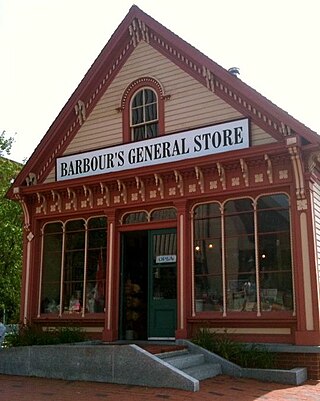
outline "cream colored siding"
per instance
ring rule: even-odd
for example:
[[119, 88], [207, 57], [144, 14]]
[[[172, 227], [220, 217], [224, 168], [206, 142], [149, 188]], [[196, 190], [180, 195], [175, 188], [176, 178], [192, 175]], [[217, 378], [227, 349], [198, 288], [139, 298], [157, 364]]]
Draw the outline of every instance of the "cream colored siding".
[[[119, 107], [123, 93], [131, 82], [143, 76], [151, 76], [160, 82], [164, 89], [165, 95], [171, 95], [170, 99], [165, 101], [165, 133], [170, 133], [243, 117], [240, 113], [217, 96], [146, 43], [142, 41], [133, 52], [118, 74], [67, 148], [63, 155], [75, 153], [111, 146], [122, 142], [122, 113], [115, 110]], [[253, 124], [251, 128], [251, 146], [275, 142], [273, 138], [258, 127]], [[45, 182], [54, 181], [54, 171], [52, 171]]]

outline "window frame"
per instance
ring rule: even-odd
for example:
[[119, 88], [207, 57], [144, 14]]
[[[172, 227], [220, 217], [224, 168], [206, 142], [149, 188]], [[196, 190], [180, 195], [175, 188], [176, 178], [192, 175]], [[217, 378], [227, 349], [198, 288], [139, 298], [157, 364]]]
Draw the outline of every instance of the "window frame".
[[148, 88], [154, 91], [157, 97], [158, 126], [158, 131], [157, 136], [165, 135], [164, 134], [165, 121], [164, 116], [164, 105], [165, 97], [163, 88], [161, 84], [155, 79], [151, 77], [142, 77], [132, 82], [126, 89], [123, 94], [121, 101], [121, 105], [119, 109], [123, 112], [122, 123], [123, 139], [123, 143], [128, 143], [133, 142], [131, 134], [131, 108], [132, 100], [134, 97], [141, 89]]
[[[271, 312], [278, 312], [290, 313], [293, 317], [296, 313], [295, 296], [294, 269], [292, 242], [292, 229], [291, 208], [290, 195], [284, 192], [276, 192], [278, 193], [261, 194], [255, 198], [248, 196], [233, 198], [229, 198], [223, 201], [211, 201], [194, 204], [191, 210], [192, 214], [192, 251], [191, 255], [192, 261], [192, 282], [193, 316], [201, 317], [201, 304], [200, 311], [198, 307], [199, 299], [196, 303], [196, 277], [199, 276], [196, 271], [196, 251], [197, 239], [195, 230], [196, 224], [196, 220], [201, 220], [201, 215], [196, 219], [197, 207], [205, 205], [216, 204], [220, 204], [220, 211], [222, 248], [220, 254], [221, 260], [220, 260], [222, 280], [222, 287], [219, 291], [223, 293], [223, 306], [218, 312], [225, 316], [236, 316], [240, 317], [245, 315], [245, 313], [253, 313], [257, 316], [261, 315], [266, 316]], [[281, 194], [287, 198], [287, 206], [274, 207], [269, 209], [273, 212], [282, 211], [287, 211], [288, 217], [288, 225], [287, 230], [290, 236], [289, 241], [290, 267], [285, 270], [285, 274], [291, 273], [291, 296], [290, 301], [293, 302], [289, 306], [285, 304], [283, 298], [282, 309], [277, 310], [273, 308], [269, 310], [262, 308], [262, 295], [263, 285], [260, 281], [262, 272], [259, 257], [260, 248], [259, 243], [261, 232], [258, 231], [258, 216], [259, 212], [258, 203], [260, 198], [276, 196]], [[244, 199], [251, 200], [253, 205], [252, 211], [254, 222], [254, 248], [253, 250], [255, 259], [254, 263], [255, 283], [255, 290], [256, 300], [250, 303], [256, 302], [255, 308], [247, 309], [247, 304], [241, 311], [233, 310], [228, 308], [228, 280], [226, 242], [227, 241], [226, 234], [227, 230], [226, 225], [225, 207], [229, 201], [245, 200]], [[210, 309], [205, 308], [206, 313], [217, 313], [214, 309]], [[282, 271], [280, 268], [278, 276], [280, 285]], [[281, 289], [281, 284], [279, 290], [284, 291], [283, 296], [285, 299], [285, 289]], [[211, 216], [206, 216], [204, 219], [210, 220]], [[286, 244], [284, 244], [283, 251], [286, 251]], [[274, 230], [276, 234], [280, 230]], [[227, 213], [227, 216], [231, 214]]]
[[[96, 215], [85, 218], [74, 218], [63, 221], [60, 220], [45, 222], [41, 229], [41, 264], [39, 282], [38, 305], [38, 318], [45, 316], [67, 318], [77, 316], [86, 317], [90, 316], [94, 313], [103, 313], [106, 306], [106, 297], [105, 288], [107, 264], [107, 249], [108, 227], [108, 220], [106, 215]], [[50, 224], [59, 224], [61, 228], [60, 234], [61, 236], [61, 247], [60, 254], [61, 254], [59, 270], [59, 303], [55, 312], [48, 312], [44, 311], [42, 306], [44, 299], [45, 293], [43, 293], [44, 283], [43, 281], [45, 265], [45, 240], [46, 236], [45, 231]], [[65, 310], [65, 277], [67, 253], [71, 250], [67, 249], [66, 240], [69, 233], [83, 233], [84, 238], [83, 257], [82, 287], [80, 299], [82, 302], [81, 310], [74, 313]], [[103, 269], [105, 278], [100, 278], [95, 280], [97, 288], [101, 290], [101, 282], [104, 288], [103, 310], [95, 311], [88, 310], [87, 304], [89, 292], [87, 287], [91, 282], [88, 277], [89, 271], [88, 263], [90, 252], [97, 253], [95, 249], [90, 242], [92, 239], [91, 235], [103, 230], [105, 232], [102, 236], [104, 239], [100, 246], [102, 265], [100, 263], [100, 252], [97, 261], [97, 266]], [[67, 231], [67, 225], [73, 222], [82, 222], [83, 226], [83, 230], [71, 231]], [[105, 219], [105, 225], [90, 227], [90, 223], [95, 219], [101, 219]], [[96, 273], [98, 273], [98, 267]]]

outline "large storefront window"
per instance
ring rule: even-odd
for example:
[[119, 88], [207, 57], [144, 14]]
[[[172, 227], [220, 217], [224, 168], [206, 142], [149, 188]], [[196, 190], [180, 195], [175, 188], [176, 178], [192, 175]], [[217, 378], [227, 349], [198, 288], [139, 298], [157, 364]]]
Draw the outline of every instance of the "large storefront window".
[[256, 202], [249, 198], [238, 199], [227, 201], [223, 206], [217, 203], [210, 203], [197, 206], [194, 211], [194, 258], [195, 280], [195, 312], [203, 311], [248, 312], [288, 310], [293, 310], [292, 291], [292, 275], [290, 235], [289, 201], [287, 196], [282, 194], [259, 197]]
[[40, 313], [66, 314], [83, 313], [98, 313], [104, 311], [105, 301], [106, 236], [106, 217], [95, 217], [86, 221], [82, 219], [69, 221], [64, 225], [60, 222], [46, 224], [43, 233], [43, 251], [42, 274], [41, 300]]

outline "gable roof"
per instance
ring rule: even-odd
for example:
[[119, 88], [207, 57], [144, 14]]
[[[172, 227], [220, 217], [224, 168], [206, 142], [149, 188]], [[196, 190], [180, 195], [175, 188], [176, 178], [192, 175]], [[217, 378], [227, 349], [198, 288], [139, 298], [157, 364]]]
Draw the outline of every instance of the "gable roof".
[[[240, 112], [249, 117], [259, 126], [280, 141], [284, 141], [285, 137], [297, 133], [309, 143], [314, 144], [320, 144], [320, 137], [313, 131], [298, 121], [239, 79], [233, 75], [138, 8], [137, 6], [133, 5], [124, 19], [120, 24], [98, 56], [49, 129], [18, 176], [13, 186], [22, 186], [31, 172], [38, 182], [43, 182], [47, 175], [54, 166], [55, 158], [62, 155], [67, 146], [78, 131], [83, 121], [81, 117], [89, 115], [98, 101], [115, 77], [138, 43], [144, 40], [176, 64], [181, 68]], [[7, 196], [12, 195], [12, 187]]]

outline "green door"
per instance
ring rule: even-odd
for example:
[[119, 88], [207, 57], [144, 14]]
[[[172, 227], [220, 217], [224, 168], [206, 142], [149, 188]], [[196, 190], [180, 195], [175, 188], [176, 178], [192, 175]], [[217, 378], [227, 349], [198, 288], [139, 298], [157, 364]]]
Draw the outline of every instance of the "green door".
[[152, 230], [148, 232], [149, 238], [149, 250], [148, 254], [149, 262], [149, 282], [148, 317], [148, 338], [174, 338], [176, 329], [177, 289], [177, 274], [176, 270], [177, 264], [177, 240], [176, 229], [172, 229]]

